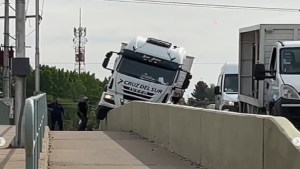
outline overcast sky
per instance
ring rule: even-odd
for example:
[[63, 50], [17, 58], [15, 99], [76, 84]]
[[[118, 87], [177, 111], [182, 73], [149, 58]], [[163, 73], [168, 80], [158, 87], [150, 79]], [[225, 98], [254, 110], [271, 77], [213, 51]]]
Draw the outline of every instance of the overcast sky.
[[[119, 51], [121, 42], [127, 42], [137, 35], [149, 37], [153, 37], [172, 42], [177, 45], [186, 48], [188, 54], [195, 57], [194, 64], [192, 68], [193, 79], [186, 93], [187, 98], [193, 90], [195, 85], [198, 81], [202, 80], [209, 84], [216, 83], [219, 71], [223, 63], [228, 62], [237, 62], [238, 58], [238, 38], [239, 28], [265, 23], [281, 23], [300, 24], [300, 12], [281, 12], [238, 9], [233, 10], [229, 9], [202, 8], [196, 7], [170, 6], [147, 4], [141, 4], [114, 2], [99, 0], [45, 0], [42, 17], [40, 42], [41, 50], [41, 64], [47, 64], [61, 68], [73, 70], [75, 66], [73, 43], [73, 28], [78, 27], [79, 21], [79, 8], [82, 8], [82, 26], [87, 28], [86, 61], [86, 70], [96, 74], [96, 77], [102, 80], [110, 75], [109, 71], [102, 68], [101, 64], [107, 51], [113, 50]], [[241, 0], [237, 1], [229, 0], [202, 0], [176, 1], [181, 2], [205, 3], [214, 4], [237, 5], [288, 8], [300, 8], [300, 0]], [[33, 67], [34, 65], [34, 32], [27, 37], [26, 45], [33, 47], [26, 50], [27, 58], [29, 56]], [[26, 23], [26, 32], [29, 33], [34, 29], [34, 19], [29, 19]], [[34, 14], [34, 0], [27, 0], [28, 10], [27, 14]], [[11, 34], [14, 35], [14, 20], [11, 20]], [[3, 32], [4, 21], [0, 20], [0, 32]], [[4, 5], [0, 5], [0, 15], [4, 15]], [[0, 43], [3, 44], [3, 34], [0, 34]], [[40, 0], [42, 10], [43, 0]], [[10, 0], [13, 7], [15, 2]], [[0, 0], [1, 4], [5, 0]], [[15, 13], [11, 11], [12, 16]], [[11, 43], [15, 42], [11, 39]]]

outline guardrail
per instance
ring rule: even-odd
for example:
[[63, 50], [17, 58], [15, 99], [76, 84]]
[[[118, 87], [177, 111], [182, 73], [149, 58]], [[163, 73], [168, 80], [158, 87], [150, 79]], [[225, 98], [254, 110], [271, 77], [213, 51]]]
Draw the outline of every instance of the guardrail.
[[45, 126], [47, 125], [47, 105], [46, 94], [39, 94], [39, 95], [31, 97], [26, 99], [25, 104], [25, 137], [26, 165], [26, 169], [38, 169], [39, 167], [40, 152], [42, 151], [42, 147], [45, 130]]

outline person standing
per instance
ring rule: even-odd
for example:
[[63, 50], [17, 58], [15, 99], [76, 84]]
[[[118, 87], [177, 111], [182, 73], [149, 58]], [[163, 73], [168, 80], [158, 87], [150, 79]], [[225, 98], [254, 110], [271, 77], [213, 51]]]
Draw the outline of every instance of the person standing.
[[77, 115], [79, 117], [80, 121], [80, 123], [78, 127], [77, 131], [85, 131], [87, 126], [88, 116], [87, 118], [88, 108], [88, 97], [84, 96], [86, 97], [83, 97], [82, 102], [81, 100], [78, 104]]
[[50, 130], [55, 130], [55, 125], [57, 121], [59, 128], [60, 131], [63, 131], [63, 122], [64, 110], [63, 106], [59, 103], [59, 99], [57, 98], [55, 98], [52, 103], [48, 104], [48, 108], [50, 111], [50, 115], [51, 121], [50, 119], [51, 124], [50, 126]]

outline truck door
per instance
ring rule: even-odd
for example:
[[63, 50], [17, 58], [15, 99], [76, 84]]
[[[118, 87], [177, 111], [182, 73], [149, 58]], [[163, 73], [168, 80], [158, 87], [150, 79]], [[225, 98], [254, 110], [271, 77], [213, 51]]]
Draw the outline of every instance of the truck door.
[[267, 91], [267, 98], [266, 102], [269, 104], [268, 108], [272, 110], [273, 104], [278, 98], [279, 90], [279, 84], [278, 80], [279, 78], [280, 77], [276, 76], [276, 71], [278, 66], [277, 65], [278, 60], [277, 55], [277, 49], [278, 48], [274, 47], [272, 53], [270, 63], [270, 68], [269, 66], [270, 71], [274, 71], [274, 73], [270, 73], [271, 76], [275, 76], [275, 78], [273, 78], [267, 79], [266, 87]]
[[219, 74], [217, 86], [219, 86], [220, 94], [216, 95], [215, 98], [215, 108], [219, 110], [221, 110], [221, 106], [220, 108], [222, 101], [222, 95], [223, 87], [222, 83], [223, 79], [223, 74], [221, 74], [220, 76]]

